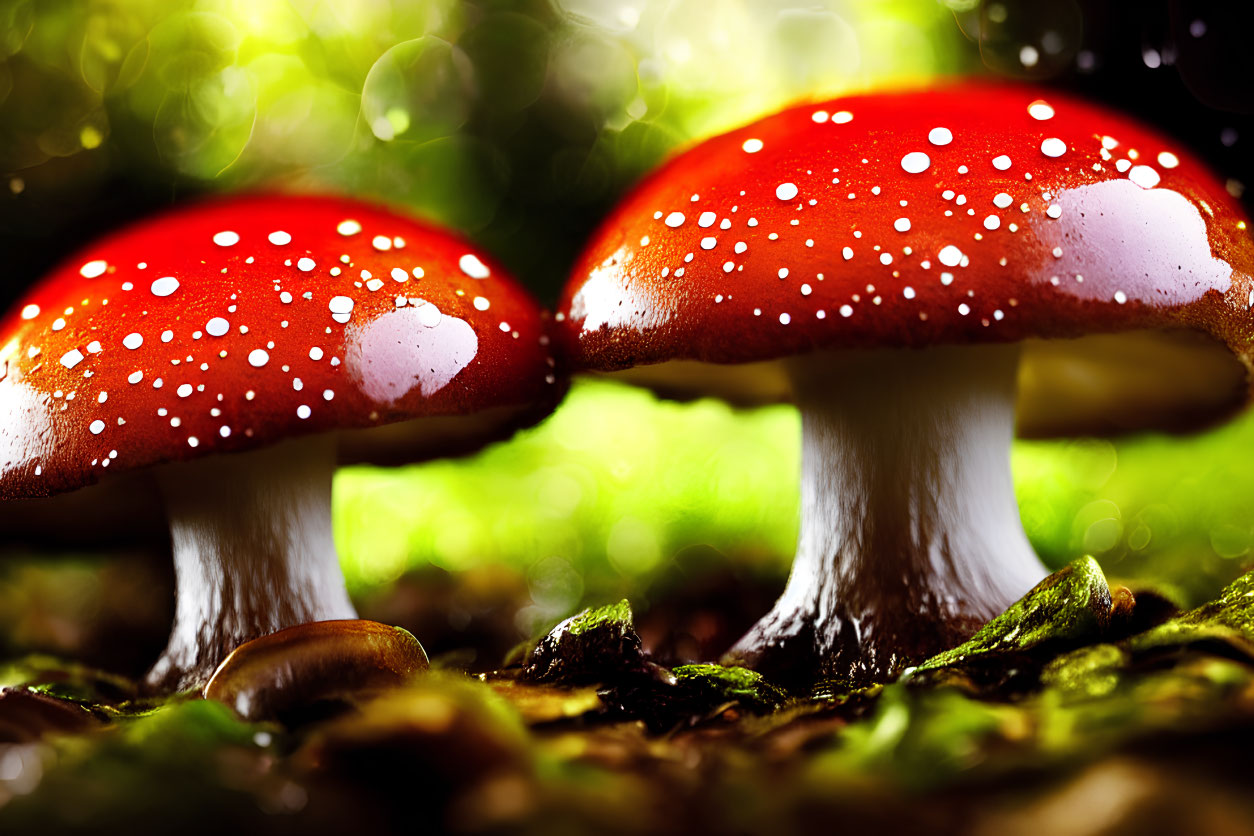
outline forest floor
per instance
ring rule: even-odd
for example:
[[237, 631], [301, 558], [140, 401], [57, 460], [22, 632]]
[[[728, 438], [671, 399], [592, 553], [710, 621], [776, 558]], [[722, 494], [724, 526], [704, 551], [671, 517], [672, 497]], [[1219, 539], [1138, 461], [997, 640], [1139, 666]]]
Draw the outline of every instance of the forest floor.
[[1180, 612], [1161, 594], [1109, 584], [1096, 563], [1085, 558], [1056, 573], [962, 646], [923, 662], [893, 683], [855, 689], [829, 681], [804, 694], [786, 693], [749, 671], [712, 665], [664, 666], [642, 647], [629, 604], [622, 602], [569, 618], [537, 644], [517, 650], [503, 669], [472, 675], [456, 669], [456, 653], [401, 687], [295, 699], [265, 722], [244, 722], [228, 707], [191, 694], [162, 700], [140, 698], [131, 680], [48, 657], [27, 657], [0, 672], [0, 823], [3, 832], [265, 832], [658, 833], [920, 832], [994, 834], [1247, 833], [1254, 829], [1250, 750], [1254, 742], [1254, 574], [1242, 576], [1202, 608]]

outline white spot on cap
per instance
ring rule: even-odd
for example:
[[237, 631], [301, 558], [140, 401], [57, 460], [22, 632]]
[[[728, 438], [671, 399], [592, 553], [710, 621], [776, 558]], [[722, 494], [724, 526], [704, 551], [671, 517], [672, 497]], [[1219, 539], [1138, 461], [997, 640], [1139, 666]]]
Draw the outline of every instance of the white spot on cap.
[[1061, 206], [1057, 204], [1051, 204], [1046, 211], [1047, 216], [1053, 219], [1057, 219], [1061, 216], [1062, 212]]
[[797, 197], [799, 190], [797, 186], [791, 182], [785, 182], [777, 186], [775, 193], [777, 198], [781, 200], [788, 201]]
[[1157, 159], [1159, 165], [1166, 169], [1171, 169], [1179, 166], [1179, 158], [1174, 154], [1167, 151], [1163, 151], [1158, 154]]
[[958, 312], [964, 316], [970, 313], [970, 307], [965, 303], [961, 303], [958, 307]]
[[702, 228], [707, 228], [711, 226], [716, 222], [717, 218], [716, 214], [711, 211], [706, 211], [701, 214], [698, 219], [698, 226]]
[[490, 274], [489, 268], [477, 257], [473, 254], [468, 253], [461, 256], [459, 260], [459, 268], [467, 275], [475, 279], [486, 279]]
[[481, 296], [474, 297], [473, 304], [476, 309], [482, 311], [488, 310], [490, 306], [489, 300]]
[[779, 279], [785, 279], [789, 274], [789, 268], [780, 268], [777, 274]]
[[1013, 201], [1010, 195], [1004, 192], [1001, 192], [994, 197], [993, 200], [994, 205], [1002, 209], [1007, 208], [1011, 205]]
[[72, 369], [80, 363], [84, 359], [84, 355], [77, 349], [71, 349], [60, 358], [60, 363], [68, 369]]
[[1010, 168], [1012, 164], [1011, 159], [1006, 155], [999, 155], [992, 160], [992, 165], [999, 170], [1006, 170]]
[[853, 120], [853, 114], [849, 111], [840, 111], [832, 115], [831, 120], [833, 123], [840, 124], [845, 124]]
[[190, 396], [194, 390], [194, 387], [188, 383], [184, 383], [177, 388], [176, 393], [180, 398], [185, 398]]
[[390, 274], [391, 278], [398, 282], [404, 282], [408, 280], [409, 274], [402, 268], [397, 267], [391, 269]]
[[143, 376], [143, 372], [137, 370], [129, 375], [127, 379], [129, 384], [137, 384], [142, 380]]
[[187, 440], [190, 447], [194, 448], [199, 446], [199, 441], [197, 437], [193, 436], [189, 436]]
[[853, 310], [851, 306], [847, 304], [840, 306], [839, 312], [841, 316], [846, 318], [852, 316]]
[[298, 260], [297, 265], [298, 269], [304, 272], [310, 272], [316, 267], [314, 260], [308, 257], [304, 257]]
[[324, 355], [324, 350], [317, 346], [315, 346], [310, 348], [308, 356], [311, 359], [315, 361], [321, 360]]
[[205, 329], [208, 334], [215, 337], [220, 337], [226, 335], [230, 328], [230, 324], [225, 318], [219, 317], [213, 317], [207, 323]]
[[95, 435], [102, 433], [106, 426], [104, 420], [97, 419], [92, 421], [89, 427], [90, 432]]
[[133, 332], [128, 334], [123, 338], [122, 342], [125, 347], [132, 350], [138, 349], [143, 343], [143, 338], [141, 334], [137, 332]]
[[1119, 304], [1125, 304], [1127, 300], [1126, 294], [1121, 290], [1117, 290], [1113, 295], [1114, 300]]
[[290, 243], [291, 239], [291, 235], [289, 233], [279, 230], [281, 231], [274, 231], [268, 235], [268, 239], [272, 244], [281, 246]]
[[1000, 217], [994, 214], [990, 214], [984, 219], [983, 224], [986, 229], [991, 231], [999, 228], [1001, 223]]
[[853, 249], [847, 246], [842, 249], [842, 255], [845, 260], [851, 260], [854, 254]]
[[953, 139], [952, 133], [949, 129], [942, 127], [938, 127], [931, 129], [928, 135], [929, 142], [937, 146], [942, 146], [950, 144]]
[[1029, 115], [1034, 119], [1042, 121], [1051, 119], [1055, 114], [1053, 107], [1043, 100], [1038, 99], [1029, 104], [1028, 109]]
[[269, 361], [270, 357], [266, 350], [258, 348], [250, 352], [248, 356], [248, 361], [251, 366], [260, 368], [266, 365]]
[[238, 243], [240, 239], [239, 234], [233, 231], [227, 230], [217, 232], [213, 235], [212, 239], [215, 244], [222, 247], [229, 247]]
[[329, 310], [334, 314], [349, 314], [353, 310], [354, 302], [349, 296], [334, 296], [328, 303]]
[[1147, 165], [1138, 165], [1132, 167], [1128, 173], [1128, 177], [1132, 182], [1141, 187], [1147, 189], [1155, 187], [1160, 181], [1160, 176], [1156, 170]]
[[713, 249], [717, 243], [717, 239], [713, 237], [703, 237], [700, 242], [701, 249], [708, 250]]
[[383, 235], [377, 235], [372, 240], [372, 246], [379, 251], [387, 251], [391, 249], [393, 245], [392, 239]]
[[24, 320], [30, 320], [37, 316], [40, 312], [40, 307], [35, 304], [28, 304], [21, 310], [21, 318]]
[[311, 413], [311, 408], [307, 405], [302, 404], [297, 407], [297, 416], [301, 419], [306, 419], [310, 417]]
[[911, 221], [907, 218], [904, 217], [894, 220], [894, 228], [896, 231], [904, 233], [911, 229]]
[[346, 219], [337, 224], [337, 232], [344, 236], [351, 236], [359, 233], [363, 230], [360, 223], [353, 219]]
[[1062, 140], [1056, 137], [1052, 137], [1044, 140], [1041, 145], [1041, 149], [1042, 153], [1049, 157], [1054, 158], [1061, 157], [1067, 150], [1066, 143]]
[[668, 227], [676, 228], [682, 225], [685, 221], [685, 217], [683, 213], [675, 211], [667, 215], [664, 222]]
[[929, 156], [925, 153], [916, 151], [906, 154], [901, 160], [900, 166], [908, 173], [915, 174], [924, 172], [930, 167], [931, 161]]
[[747, 153], [756, 153], [762, 150], [764, 146], [762, 140], [756, 138], [752, 138], [745, 141], [742, 145], [742, 149]]
[[106, 260], [93, 260], [84, 264], [80, 269], [80, 275], [89, 279], [96, 278], [105, 273], [108, 267]]
[[953, 245], [947, 245], [940, 250], [938, 254], [938, 260], [946, 266], [953, 267], [958, 266], [961, 262], [963, 258], [963, 254], [959, 248]]
[[779, 320], [780, 324], [785, 325], [789, 324], [791, 322], [791, 318], [790, 314], [786, 313], [781, 313], [779, 316]]
[[151, 285], [150, 289], [153, 295], [160, 297], [167, 297], [174, 293], [180, 286], [179, 280], [172, 276], [167, 276], [156, 279]]
[[909, 299], [915, 298], [915, 292], [913, 288], [907, 285], [903, 290], [903, 294], [904, 298]]

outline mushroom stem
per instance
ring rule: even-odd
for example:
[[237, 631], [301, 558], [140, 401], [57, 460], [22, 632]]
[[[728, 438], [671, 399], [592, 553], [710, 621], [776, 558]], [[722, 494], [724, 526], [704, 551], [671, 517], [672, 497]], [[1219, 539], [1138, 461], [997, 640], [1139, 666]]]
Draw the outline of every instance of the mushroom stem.
[[147, 687], [161, 692], [203, 687], [221, 661], [239, 644], [284, 628], [315, 621], [357, 617], [348, 597], [331, 533], [331, 491], [336, 452], [331, 438], [307, 438], [248, 453], [218, 456], [165, 467], [158, 472], [158, 482], [165, 501], [172, 538], [176, 586], [175, 619], [167, 648], [147, 676]]
[[892, 678], [905, 666], [960, 642], [1032, 587], [1046, 572], [1022, 532], [1008, 459], [1013, 435], [1018, 346], [991, 346], [817, 354], [794, 361], [789, 370], [802, 417], [803, 446], [801, 530], [793, 568], [784, 593], [771, 611], [727, 655], [791, 686], [810, 685], [819, 676], [863, 684]]

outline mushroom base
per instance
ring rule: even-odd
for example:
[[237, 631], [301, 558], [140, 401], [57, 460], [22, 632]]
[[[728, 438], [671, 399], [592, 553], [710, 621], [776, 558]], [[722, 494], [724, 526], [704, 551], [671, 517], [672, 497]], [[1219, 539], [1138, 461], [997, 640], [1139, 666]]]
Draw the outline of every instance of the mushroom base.
[[203, 687], [224, 658], [241, 643], [300, 623], [357, 617], [346, 591], [332, 537], [331, 494], [336, 455], [332, 439], [315, 437], [237, 455], [224, 455], [163, 468], [157, 475], [171, 529], [176, 585], [175, 617], [168, 647], [147, 675], [146, 686], [153, 691], [168, 692]]
[[802, 417], [803, 437], [801, 528], [797, 552], [786, 589], [772, 611], [729, 651], [724, 661], [750, 666], [784, 685], [798, 689], [825, 679], [859, 685], [892, 679], [902, 668], [958, 643], [1030, 589], [1046, 572], [1023, 533], [1013, 491], [1009, 457], [1014, 428], [1015, 380], [1019, 349], [1013, 346], [817, 354], [794, 361], [789, 370]]

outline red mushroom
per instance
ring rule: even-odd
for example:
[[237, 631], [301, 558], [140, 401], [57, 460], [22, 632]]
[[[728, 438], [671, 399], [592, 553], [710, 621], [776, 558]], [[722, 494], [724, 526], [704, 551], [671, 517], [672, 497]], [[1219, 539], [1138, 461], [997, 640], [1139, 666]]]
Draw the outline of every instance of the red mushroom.
[[629, 195], [607, 220], [575, 267], [557, 316], [570, 354], [584, 370], [624, 371], [664, 392], [719, 395], [742, 402], [792, 398], [801, 408], [803, 441], [801, 534], [791, 576], [779, 603], [728, 655], [793, 684], [825, 676], [860, 682], [885, 679], [910, 661], [952, 645], [1028, 590], [1044, 572], [1018, 520], [1008, 457], [1016, 419], [1026, 435], [1190, 428], [1232, 410], [1249, 398], [1253, 249], [1244, 218], [1221, 184], [1174, 142], [1118, 115], [1052, 92], [964, 83], [937, 90], [868, 95], [794, 108], [703, 143], [672, 160]]
[[151, 468], [164, 498], [173, 542], [177, 589], [175, 622], [168, 647], [148, 676], [154, 687], [182, 689], [202, 685], [226, 654], [243, 641], [303, 622], [354, 618], [331, 537], [331, 476], [338, 462], [401, 462], [481, 445], [547, 413], [560, 394], [547, 344], [545, 319], [536, 303], [484, 253], [443, 230], [357, 202], [327, 198], [259, 197], [208, 203], [133, 227], [94, 244], [40, 282], [0, 325], [0, 496], [18, 509], [127, 471]]

